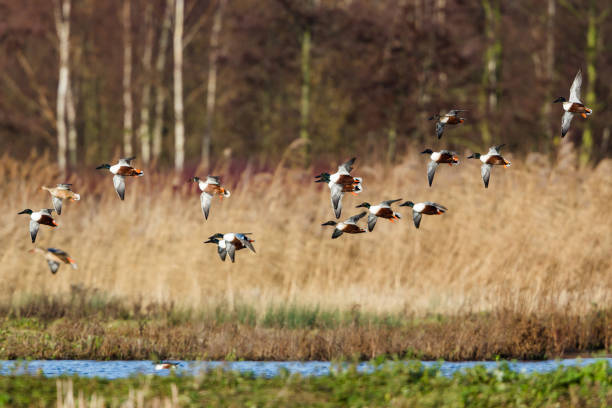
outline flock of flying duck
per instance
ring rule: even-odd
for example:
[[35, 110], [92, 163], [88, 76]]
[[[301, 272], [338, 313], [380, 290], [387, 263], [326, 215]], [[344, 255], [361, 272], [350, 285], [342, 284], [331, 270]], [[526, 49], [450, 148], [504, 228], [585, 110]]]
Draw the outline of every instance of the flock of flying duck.
[[[359, 220], [368, 214], [367, 231], [373, 231], [379, 217], [394, 222], [400, 219], [402, 215], [392, 210], [392, 205], [402, 199], [384, 200], [375, 206], [365, 201], [356, 207], [368, 209], [341, 222], [331, 221], [326, 222], [321, 226], [333, 226], [332, 240], [346, 233], [363, 233], [367, 230], [358, 225]], [[331, 193], [331, 201], [336, 219], [340, 218], [342, 210], [342, 197], [347, 192], [356, 195], [363, 191], [362, 178], [350, 175], [356, 158], [353, 158], [339, 166], [336, 173], [322, 173], [316, 177], [316, 182], [327, 183]], [[41, 187], [51, 195], [53, 208], [46, 208], [36, 211], [27, 208], [17, 214], [29, 214], [29, 229], [32, 244], [36, 239], [41, 224], [54, 228], [58, 226], [52, 214], [54, 210], [60, 216], [64, 200], [76, 201], [80, 200], [80, 195], [72, 191], [71, 184], [59, 184], [55, 187]], [[554, 103], [562, 103], [564, 113], [562, 119], [561, 134], [563, 138], [567, 133], [574, 115], [579, 114], [585, 119], [593, 112], [580, 101], [582, 74], [579, 69], [571, 86], [569, 100], [562, 97], [555, 99]], [[250, 237], [251, 233], [216, 233], [203, 242], [215, 244], [222, 262], [228, 256], [233, 263], [236, 251], [247, 248], [254, 252], [253, 241]], [[230, 191], [221, 186], [219, 177], [208, 176], [205, 181], [195, 176], [187, 181], [196, 183], [201, 191], [200, 202], [204, 218], [208, 219], [211, 203], [214, 196], [222, 198], [230, 196]], [[124, 201], [125, 191], [125, 177], [143, 176], [144, 172], [130, 165], [134, 157], [120, 159], [115, 165], [103, 164], [96, 169], [107, 169], [113, 176], [113, 184], [120, 199]], [[485, 188], [488, 188], [491, 170], [494, 165], [509, 167], [511, 163], [503, 158], [500, 152], [503, 144], [490, 147], [486, 154], [474, 153], [466, 158], [481, 160], [481, 175]], [[429, 154], [430, 160], [427, 169], [428, 184], [431, 188], [436, 170], [439, 164], [455, 165], [459, 163], [458, 153], [447, 150], [434, 151], [426, 149], [420, 154]], [[76, 270], [77, 264], [66, 252], [59, 249], [34, 247], [30, 252], [41, 254], [47, 261], [51, 271], [54, 275], [62, 263], [71, 265]], [[446, 212], [447, 208], [434, 202], [427, 201], [417, 203], [407, 201], [399, 205], [411, 207], [414, 225], [418, 230], [423, 215], [438, 215]], [[442, 136], [446, 125], [459, 125], [466, 119], [460, 116], [465, 110], [453, 109], [443, 115], [436, 114], [428, 119], [436, 122], [435, 130], [439, 140]]]

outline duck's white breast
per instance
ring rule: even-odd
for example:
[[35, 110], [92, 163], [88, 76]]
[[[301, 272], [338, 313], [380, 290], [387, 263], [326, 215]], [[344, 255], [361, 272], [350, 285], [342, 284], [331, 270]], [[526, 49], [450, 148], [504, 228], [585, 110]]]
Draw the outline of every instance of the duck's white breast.
[[423, 203], [416, 203], [415, 205], [414, 203], [413, 209], [414, 211], [419, 212], [419, 213], [423, 211], [425, 207], [425, 204]]
[[440, 152], [433, 152], [430, 157], [431, 157], [431, 160], [436, 161], [440, 160], [441, 154]]
[[39, 221], [41, 219], [42, 215], [40, 212], [33, 212], [30, 216], [33, 221]]

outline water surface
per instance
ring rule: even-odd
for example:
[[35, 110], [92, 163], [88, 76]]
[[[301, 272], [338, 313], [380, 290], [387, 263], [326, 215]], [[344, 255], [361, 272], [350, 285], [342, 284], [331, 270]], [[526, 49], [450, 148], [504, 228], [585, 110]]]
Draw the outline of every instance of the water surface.
[[[50, 377], [65, 375], [76, 375], [84, 377], [97, 377], [109, 379], [123, 378], [140, 374], [161, 375], [169, 375], [171, 370], [156, 370], [152, 361], [104, 361], [82, 360], [33, 360], [28, 362], [18, 361], [0, 361], [0, 374], [41, 374]], [[176, 361], [179, 365], [176, 370], [176, 375], [195, 375], [204, 371], [220, 367], [225, 369], [243, 372], [253, 372], [256, 376], [269, 377], [277, 375], [284, 370], [292, 374], [298, 373], [303, 376], [319, 376], [328, 374], [333, 370], [337, 369], [337, 364], [324, 361], [289, 361], [285, 362], [257, 361], [224, 362], [218, 361], [205, 362], [201, 361]], [[515, 371], [525, 373], [543, 373], [552, 371], [561, 366], [582, 366], [605, 360], [612, 366], [612, 358], [587, 358], [585, 359], [572, 359], [520, 362], [509, 362], [509, 367]], [[480, 365], [492, 370], [498, 367], [499, 362], [435, 362], [427, 361], [421, 363], [425, 368], [439, 365], [442, 375], [449, 376], [458, 371]], [[373, 370], [374, 366], [368, 362], [362, 362], [356, 367], [360, 371], [365, 372]]]

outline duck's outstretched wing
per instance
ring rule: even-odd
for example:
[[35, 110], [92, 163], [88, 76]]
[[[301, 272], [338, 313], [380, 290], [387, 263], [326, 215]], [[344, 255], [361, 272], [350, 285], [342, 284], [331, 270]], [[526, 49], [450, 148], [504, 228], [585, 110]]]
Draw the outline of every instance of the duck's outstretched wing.
[[505, 146], [505, 144], [501, 144], [499, 145], [491, 146], [487, 154], [492, 155], [499, 155], [501, 150], [501, 148]]
[[58, 215], [61, 215], [62, 208], [62, 204], [63, 200], [62, 199], [55, 196], [52, 196], [52, 202], [55, 210]]
[[256, 253], [254, 247], [248, 238], [242, 234], [236, 234], [236, 237], [245, 247], [249, 248], [252, 252]]
[[462, 109], [451, 109], [447, 114], [447, 116], [457, 116], [459, 113], [467, 111], [468, 110]]
[[205, 218], [207, 220], [209, 213], [211, 203], [213, 196], [206, 192], [202, 192], [200, 196], [201, 206], [202, 211]]
[[207, 176], [207, 183], [209, 184], [220, 185], [220, 177], [216, 176], [209, 176], [211, 175]]
[[570, 112], [565, 111], [563, 116], [562, 119], [561, 133], [563, 138], [566, 135], [569, 130], [571, 122], [573, 118], [574, 114]]
[[60, 264], [54, 261], [48, 260], [47, 260], [49, 267], [53, 275], [54, 274], [55, 274], [59, 268]]
[[440, 139], [442, 137], [444, 129], [445, 124], [439, 121], [437, 122], [436, 123], [436, 134], [438, 139]]
[[579, 69], [575, 77], [570, 89], [570, 93], [569, 102], [576, 102], [581, 103], [580, 98], [582, 79], [582, 73], [580, 69]]
[[35, 221], [31, 220], [30, 219], [29, 229], [31, 237], [32, 243], [34, 243], [36, 239], [38, 231], [39, 231], [39, 223]]
[[427, 171], [427, 175], [430, 188], [431, 186], [434, 178], [435, 172], [438, 166], [438, 163], [433, 161], [430, 161], [428, 165]]
[[488, 188], [489, 181], [491, 169], [492, 166], [489, 164], [483, 164], [481, 167], [481, 174], [482, 178], [485, 188]]
[[401, 198], [397, 199], [383, 201], [380, 203], [384, 206], [390, 206], [394, 203], [402, 200], [401, 199]]
[[355, 162], [356, 158], [354, 157], [342, 164], [338, 167], [338, 171], [341, 172], [346, 172], [346, 174], [350, 173], [352, 171], [354, 162]]
[[445, 207], [439, 204], [434, 202], [426, 201], [425, 204], [428, 205], [435, 207], [437, 209], [443, 211], [441, 212], [446, 212], [448, 209]]
[[125, 177], [120, 175], [114, 175], [113, 178], [113, 183], [116, 191], [118, 195], [121, 200], [124, 200], [125, 188]]
[[332, 234], [332, 239], [336, 239], [337, 238], [343, 234], [343, 231], [339, 230], [340, 229], [335, 228]]
[[364, 211], [347, 219], [345, 222], [346, 225], [346, 223], [351, 224], [356, 224], [360, 219], [366, 215], [366, 212]]
[[422, 214], [418, 212], [413, 210], [413, 220], [414, 224], [417, 229], [419, 228], [422, 216]]
[[334, 184], [330, 187], [331, 193], [331, 200], [335, 215], [337, 219], [340, 218], [342, 210], [342, 206], [343, 186], [339, 184]]
[[135, 155], [134, 157], [122, 158], [121, 157], [118, 161], [118, 165], [119, 164], [130, 166], [131, 165], [131, 161], [135, 159]]
[[226, 241], [226, 249], [227, 253], [229, 256], [232, 263], [236, 262], [235, 261], [235, 253], [236, 249], [234, 245]]
[[226, 248], [222, 248], [222, 247], [218, 245], [217, 248], [218, 254], [221, 260], [224, 261], [225, 261], [227, 253]]
[[62, 184], [57, 184], [57, 188], [63, 190], [71, 190], [71, 188], [72, 184], [64, 183], [60, 183]]
[[371, 232], [374, 230], [377, 220], [378, 217], [377, 216], [370, 213], [368, 215], [368, 220], [367, 224], [368, 228], [368, 231]]

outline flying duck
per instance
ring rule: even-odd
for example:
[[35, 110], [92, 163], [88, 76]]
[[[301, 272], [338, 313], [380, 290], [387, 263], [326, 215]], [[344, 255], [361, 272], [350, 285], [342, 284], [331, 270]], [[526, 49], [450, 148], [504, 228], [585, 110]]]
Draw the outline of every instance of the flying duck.
[[500, 153], [500, 149], [506, 144], [500, 144], [502, 145], [492, 146], [486, 155], [482, 155], [479, 153], [474, 153], [467, 158], [479, 159], [483, 163], [481, 167], [481, 174], [484, 184], [485, 188], [488, 188], [489, 181], [491, 169], [493, 165], [502, 165], [505, 167], [509, 167], [511, 163], [503, 158]]
[[130, 157], [128, 158], [123, 158], [119, 159], [118, 163], [114, 165], [104, 164], [100, 165], [95, 169], [108, 169], [113, 175], [113, 181], [115, 189], [121, 200], [124, 200], [125, 186], [125, 176], [143, 176], [143, 171], [135, 168], [131, 166], [130, 162], [136, 158], [134, 157]]
[[582, 78], [581, 70], [579, 70], [576, 75], [570, 89], [570, 96], [568, 102], [564, 97], [560, 97], [553, 101], [553, 103], [557, 103], [561, 102], [564, 110], [565, 111], [562, 120], [561, 133], [563, 138], [567, 134], [572, 120], [575, 113], [579, 113], [585, 120], [592, 112], [592, 110], [584, 106], [584, 104], [580, 101], [580, 97]]
[[379, 204], [374, 206], [367, 202], [365, 202], [355, 207], [357, 208], [362, 207], [368, 208], [368, 220], [367, 224], [369, 232], [372, 232], [376, 224], [378, 217], [382, 218], [387, 219], [392, 222], [401, 219], [400, 213], [394, 212], [391, 208], [392, 204], [401, 200], [402, 198], [398, 199], [383, 201]]
[[80, 195], [72, 191], [71, 188], [72, 184], [57, 184], [57, 187], [48, 187], [44, 186], [40, 188], [49, 192], [52, 199], [52, 203], [57, 214], [61, 216], [62, 207], [62, 203], [64, 199], [69, 199], [72, 201], [76, 201], [80, 200]]
[[205, 181], [196, 176], [188, 180], [194, 182], [198, 184], [199, 188], [202, 192], [200, 196], [201, 206], [203, 214], [206, 220], [208, 218], [211, 202], [214, 195], [217, 194], [221, 199], [224, 197], [230, 197], [231, 194], [230, 191], [220, 186], [220, 178], [215, 176], [207, 176]]
[[33, 244], [36, 239], [40, 224], [50, 226], [53, 228], [57, 227], [58, 225], [55, 221], [52, 216], [53, 209], [42, 209], [36, 213], [30, 209], [25, 209], [17, 214], [30, 214], [30, 220], [29, 229], [32, 241]]
[[467, 111], [460, 109], [454, 109], [449, 111], [443, 115], [435, 114], [427, 119], [436, 121], [436, 134], [439, 140], [442, 137], [445, 125], [456, 125], [464, 122], [465, 118], [460, 117], [460, 113]]
[[[218, 251], [219, 255], [224, 262], [226, 253], [229, 256], [233, 264], [235, 261], [235, 251], [245, 248], [249, 248], [252, 252], [256, 252], [252, 244], [252, 243], [256, 241], [246, 236], [252, 233], [228, 233], [224, 234], [220, 233], [216, 233], [210, 237], [205, 243], [216, 243], [218, 246]], [[225, 254], [222, 253], [224, 249]]]
[[431, 149], [427, 148], [420, 154], [430, 154], [430, 158], [431, 160], [428, 165], [427, 172], [428, 180], [430, 188], [431, 187], [438, 164], [443, 163], [447, 163], [451, 166], [459, 163], [458, 156], [456, 152], [447, 150], [441, 150], [437, 152], [432, 151]]
[[363, 233], [367, 231], [356, 224], [360, 219], [366, 215], [365, 211], [353, 216], [342, 222], [338, 223], [335, 221], [329, 221], [321, 225], [324, 226], [336, 226], [332, 234], [332, 240], [337, 238], [344, 233], [350, 233], [352, 234]]
[[331, 200], [336, 218], [341, 217], [342, 205], [342, 198], [345, 192], [349, 192], [355, 195], [362, 192], [362, 178], [357, 177], [353, 177], [350, 175], [356, 158], [353, 158], [348, 161], [340, 165], [337, 172], [333, 174], [322, 173], [314, 178], [318, 179], [314, 182], [327, 182], [331, 192]]
[[77, 269], [77, 263], [64, 251], [59, 249], [53, 248], [45, 248], [36, 247], [28, 251], [32, 253], [37, 253], [45, 257], [47, 261], [52, 274], [55, 274], [62, 263], [71, 265], [72, 269]]
[[443, 206], [434, 202], [430, 202], [428, 201], [414, 204], [412, 201], [407, 201], [399, 206], [408, 206], [412, 208], [413, 212], [413, 219], [415, 227], [418, 229], [420, 225], [422, 214], [431, 215], [436, 215], [445, 213], [448, 209]]

